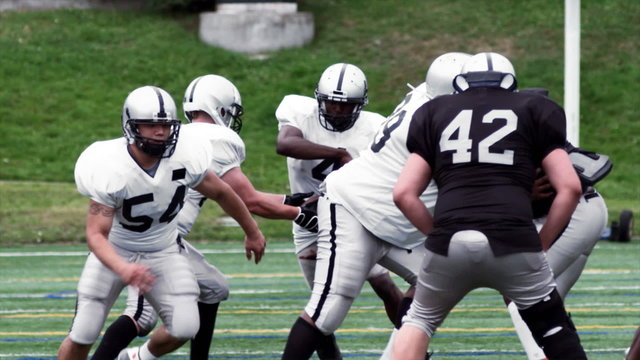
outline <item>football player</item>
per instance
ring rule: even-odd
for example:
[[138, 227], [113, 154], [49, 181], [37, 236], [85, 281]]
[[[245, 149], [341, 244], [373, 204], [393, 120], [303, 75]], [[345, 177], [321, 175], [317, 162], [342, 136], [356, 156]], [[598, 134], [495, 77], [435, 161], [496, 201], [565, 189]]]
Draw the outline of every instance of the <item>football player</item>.
[[[313, 230], [316, 225], [309, 222], [316, 214], [310, 209], [284, 204], [302, 200], [305, 197], [266, 193], [256, 190], [240, 167], [245, 158], [245, 145], [238, 134], [242, 126], [243, 107], [239, 91], [231, 81], [219, 75], [210, 74], [195, 78], [186, 89], [183, 101], [183, 110], [190, 123], [181, 127], [182, 136], [193, 134], [205, 137], [210, 144], [211, 149], [209, 169], [231, 187], [240, 197], [251, 213], [267, 218], [293, 220]], [[216, 267], [208, 263], [204, 255], [185, 240], [197, 218], [206, 199], [204, 195], [193, 189], [188, 189], [183, 208], [177, 216], [178, 228], [184, 252], [195, 272], [200, 290], [198, 305], [200, 317], [200, 329], [191, 342], [191, 359], [207, 359], [215, 325], [219, 303], [228, 298], [229, 290], [226, 278]], [[152, 330], [157, 319], [157, 314], [153, 309], [134, 288], [129, 287], [127, 306], [123, 315], [114, 322], [106, 331], [102, 341], [94, 354], [93, 360], [112, 359], [137, 336], [144, 336]]]
[[61, 344], [58, 353], [59, 359], [85, 359], [98, 336], [111, 307], [121, 291], [127, 285], [134, 287], [150, 302], [163, 321], [163, 325], [137, 352], [136, 359], [146, 360], [171, 352], [196, 335], [199, 327], [197, 299], [199, 291], [193, 270], [176, 239], [179, 238], [176, 217], [182, 206], [188, 188], [194, 188], [207, 197], [218, 202], [224, 210], [239, 223], [246, 235], [244, 241], [247, 258], [259, 262], [264, 254], [266, 240], [245, 205], [233, 190], [208, 169], [210, 152], [203, 137], [182, 134], [179, 138], [180, 122], [177, 118], [175, 102], [165, 90], [150, 85], [134, 89], [126, 98], [122, 111], [123, 137], [94, 143], [82, 152], [75, 166], [75, 182], [80, 193], [90, 198], [86, 226], [87, 243], [91, 251], [78, 282], [76, 311], [70, 332]]
[[[466, 62], [461, 75], [455, 76], [454, 85], [460, 93], [436, 98], [419, 108], [412, 117], [407, 145], [411, 153], [393, 192], [394, 200], [404, 215], [424, 234], [429, 235], [425, 243], [427, 251], [423, 261], [415, 296], [393, 346], [393, 359], [424, 359], [430, 338], [452, 308], [470, 291], [479, 287], [494, 288], [514, 302], [537, 342], [543, 347], [549, 359], [586, 359], [580, 340], [564, 308], [563, 300], [556, 289], [553, 275], [543, 252], [561, 232], [568, 222], [581, 196], [580, 182], [564, 148], [566, 140], [566, 122], [563, 109], [546, 97], [514, 91], [517, 85], [514, 68], [508, 59], [496, 53], [478, 53]], [[533, 223], [530, 196], [537, 168], [542, 168], [556, 192], [546, 221], [538, 234]], [[433, 178], [440, 190], [433, 217], [419, 197]]]
[[[317, 263], [312, 295], [304, 311], [291, 328], [282, 359], [308, 359], [319, 341], [339, 328], [355, 298], [359, 293], [370, 271], [379, 263], [402, 277], [411, 285], [415, 285], [421, 259], [425, 251], [422, 245], [425, 238], [396, 208], [391, 195], [396, 180], [409, 153], [405, 144], [412, 112], [432, 97], [453, 92], [452, 81], [469, 55], [462, 53], [449, 53], [439, 57], [431, 64], [424, 83], [412, 90], [379, 127], [365, 149], [361, 151], [359, 156], [327, 176], [322, 189], [326, 194], [318, 202], [319, 227]], [[423, 200], [433, 206], [437, 189], [431, 186], [423, 195]], [[403, 301], [400, 312], [407, 302]], [[396, 323], [396, 315], [391, 320]]]
[[[287, 157], [289, 183], [292, 192], [320, 194], [319, 186], [327, 175], [357, 157], [362, 149], [367, 147], [384, 117], [376, 113], [361, 110], [368, 104], [368, 87], [365, 75], [356, 65], [345, 63], [337, 63], [326, 68], [320, 77], [315, 92], [315, 98], [298, 95], [288, 95], [284, 97], [276, 111], [279, 129], [276, 152]], [[309, 287], [313, 287], [316, 264], [317, 244], [317, 235], [294, 224], [293, 229], [294, 241], [297, 258]], [[376, 293], [383, 299], [387, 314], [393, 322], [402, 296], [401, 292], [391, 278], [387, 270], [377, 265], [367, 275], [367, 279]], [[331, 331], [322, 340], [317, 353], [323, 359], [334, 359], [340, 356]]]
[[[575, 168], [580, 169], [577, 173], [581, 182], [583, 194], [578, 203], [567, 226], [548, 248], [542, 248], [546, 253], [546, 257], [555, 279], [558, 293], [563, 300], [569, 291], [578, 280], [594, 247], [599, 240], [602, 230], [607, 223], [608, 211], [604, 200], [600, 194], [595, 190], [594, 185], [608, 174], [611, 169], [611, 164], [606, 157], [577, 148], [566, 142], [565, 147]], [[555, 192], [546, 175], [539, 169], [539, 175], [534, 184], [532, 196], [534, 223], [539, 231], [546, 221]], [[506, 298], [509, 312], [517, 333], [529, 360], [540, 360], [546, 358], [543, 350], [538, 346], [529, 329], [522, 320], [515, 304]], [[537, 88], [536, 91], [545, 97], [548, 93], [545, 89]], [[530, 89], [524, 89], [520, 91], [530, 91]]]

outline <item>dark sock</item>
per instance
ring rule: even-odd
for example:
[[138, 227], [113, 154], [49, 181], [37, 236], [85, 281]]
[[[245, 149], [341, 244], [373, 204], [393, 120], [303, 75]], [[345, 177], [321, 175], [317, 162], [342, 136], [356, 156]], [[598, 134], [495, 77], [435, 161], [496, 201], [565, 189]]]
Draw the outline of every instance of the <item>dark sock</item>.
[[190, 360], [201, 360], [208, 359], [210, 347], [213, 335], [219, 303], [209, 304], [198, 302], [198, 306], [200, 322], [200, 327], [198, 332], [195, 337], [191, 340], [190, 347]]
[[303, 319], [299, 317], [290, 330], [286, 345], [282, 356], [282, 360], [296, 360], [309, 359], [317, 347], [321, 338], [325, 336], [316, 328]]
[[330, 334], [322, 337], [319, 341], [316, 350], [318, 357], [322, 360], [341, 360], [342, 358], [336, 339], [334, 334]]
[[127, 347], [137, 336], [137, 329], [135, 323], [129, 316], [121, 315], [118, 319], [111, 324], [106, 331], [101, 341], [92, 358], [92, 360], [112, 360], [116, 358], [121, 350]]
[[404, 297], [402, 300], [398, 310], [398, 313], [396, 318], [395, 327], [399, 330], [402, 324], [402, 319], [406, 314], [413, 300], [413, 298], [408, 297]]

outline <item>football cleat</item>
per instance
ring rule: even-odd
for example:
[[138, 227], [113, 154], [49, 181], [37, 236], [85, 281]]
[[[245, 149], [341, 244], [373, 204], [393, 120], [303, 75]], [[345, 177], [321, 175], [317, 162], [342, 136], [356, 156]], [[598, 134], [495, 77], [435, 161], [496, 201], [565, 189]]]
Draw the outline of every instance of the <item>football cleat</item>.
[[139, 360], [140, 356], [139, 357], [139, 352], [140, 348], [138, 347], [135, 347], [131, 348], [126, 348], [122, 350], [119, 354], [117, 359], [120, 360]]

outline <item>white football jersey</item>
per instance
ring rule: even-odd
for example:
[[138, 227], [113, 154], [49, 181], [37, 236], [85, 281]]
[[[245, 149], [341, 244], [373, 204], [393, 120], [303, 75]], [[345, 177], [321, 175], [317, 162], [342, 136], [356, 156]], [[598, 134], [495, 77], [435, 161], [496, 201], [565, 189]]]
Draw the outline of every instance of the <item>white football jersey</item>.
[[[402, 248], [411, 249], [425, 241], [425, 236], [411, 224], [393, 202], [393, 189], [409, 155], [406, 143], [410, 121], [415, 111], [429, 100], [424, 83], [410, 92], [380, 127], [373, 141], [368, 148], [360, 153], [360, 157], [350, 162], [327, 177], [324, 185], [326, 194], [332, 202], [341, 204], [359, 219], [362, 225], [381, 239]], [[421, 198], [433, 214], [437, 192], [436, 184], [431, 182]]]
[[[319, 122], [318, 104], [316, 99], [298, 95], [287, 95], [283, 99], [276, 111], [276, 116], [279, 122], [279, 129], [286, 125], [298, 128], [302, 133], [305, 139], [315, 143], [327, 146], [346, 149], [353, 158], [357, 158], [362, 150], [369, 145], [378, 128], [385, 119], [379, 114], [362, 110], [353, 127], [343, 132], [336, 132], [325, 129]], [[327, 175], [333, 171], [338, 164], [335, 159], [316, 159], [308, 160], [287, 158], [288, 171], [290, 188], [292, 193], [305, 192], [314, 192], [318, 195], [320, 185]], [[316, 235], [294, 224], [294, 235], [308, 234]]]
[[[245, 144], [237, 133], [229, 128], [215, 124], [203, 123], [190, 123], [181, 127], [180, 136], [187, 134], [189, 137], [193, 133], [206, 138], [211, 148], [211, 156], [209, 164], [209, 168], [216, 176], [221, 177], [233, 168], [240, 167], [245, 159]], [[186, 236], [191, 230], [199, 214], [206, 197], [193, 189], [189, 189], [185, 201], [184, 206], [178, 216], [178, 228], [179, 232], [182, 237]]]
[[97, 202], [115, 209], [115, 214], [108, 240], [121, 248], [132, 251], [159, 251], [167, 248], [175, 243], [178, 234], [176, 217], [182, 206], [188, 188], [198, 185], [204, 177], [208, 168], [210, 156], [210, 148], [203, 145], [203, 139], [181, 133], [174, 153], [171, 157], [160, 159], [155, 175], [151, 176], [137, 164], [127, 150], [127, 142], [124, 138], [95, 142], [82, 152], [77, 161], [74, 174], [77, 188], [79, 192]]

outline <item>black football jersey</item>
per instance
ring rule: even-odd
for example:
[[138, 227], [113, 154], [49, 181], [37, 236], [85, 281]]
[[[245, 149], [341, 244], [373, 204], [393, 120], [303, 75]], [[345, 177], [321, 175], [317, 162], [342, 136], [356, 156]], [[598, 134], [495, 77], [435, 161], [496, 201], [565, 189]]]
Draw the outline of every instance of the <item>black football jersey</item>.
[[499, 88], [479, 87], [457, 94], [438, 97], [427, 103], [414, 113], [407, 141], [408, 150], [422, 156], [429, 164], [439, 190], [434, 216], [434, 229], [427, 239], [427, 247], [437, 253], [446, 254], [451, 234], [461, 230], [478, 230], [487, 235], [495, 256], [518, 252], [541, 251], [541, 244], [532, 220], [530, 195], [536, 171], [544, 157], [556, 148], [563, 148], [566, 140], [566, 121], [563, 109], [551, 100], [541, 95], [508, 91]]

